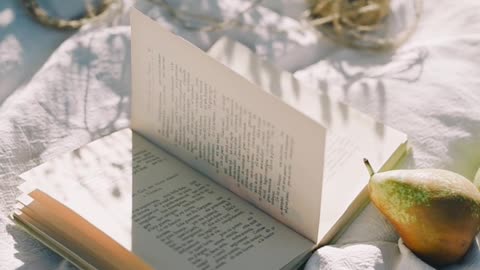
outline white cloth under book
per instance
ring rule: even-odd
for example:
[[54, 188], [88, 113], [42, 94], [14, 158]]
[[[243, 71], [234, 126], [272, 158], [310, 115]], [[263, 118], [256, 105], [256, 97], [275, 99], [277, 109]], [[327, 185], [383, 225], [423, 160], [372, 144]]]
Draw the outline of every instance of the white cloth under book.
[[[383, 53], [363, 52], [335, 47], [333, 43], [316, 37], [312, 32], [304, 31], [296, 21], [280, 14], [294, 15], [304, 1], [275, 1], [271, 0], [251, 12], [242, 19], [258, 27], [229, 30], [217, 33], [190, 33], [169, 22], [169, 17], [155, 8], [148, 8], [149, 2], [140, 3], [149, 14], [203, 49], [208, 49], [222, 34], [238, 40], [253, 49], [261, 56], [292, 72], [304, 83], [311, 85], [393, 127], [408, 134], [413, 151], [399, 167], [405, 168], [435, 167], [453, 170], [471, 179], [480, 164], [480, 68], [478, 62], [480, 58], [480, 3], [474, 0], [456, 1], [425, 1], [422, 19], [413, 37], [395, 53]], [[13, 208], [19, 182], [15, 175], [57, 155], [69, 151], [110, 132], [128, 126], [130, 79], [129, 29], [127, 19], [121, 20], [118, 26], [91, 29], [72, 34], [47, 30], [33, 23], [21, 8], [20, 1], [8, 0], [0, 2], [0, 212], [0, 269], [66, 269], [70, 265], [11, 224], [7, 216]], [[398, 236], [374, 207], [368, 206], [336, 245], [320, 248], [309, 260], [306, 269], [430, 269], [398, 241]], [[480, 269], [479, 245], [475, 244], [462, 262], [446, 269]], [[212, 8], [212, 12], [222, 12], [223, 8]]]

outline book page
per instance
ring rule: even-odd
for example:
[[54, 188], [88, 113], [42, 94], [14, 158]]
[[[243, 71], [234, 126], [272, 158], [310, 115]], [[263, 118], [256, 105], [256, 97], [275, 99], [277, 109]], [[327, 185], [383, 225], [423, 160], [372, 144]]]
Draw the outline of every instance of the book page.
[[131, 17], [132, 33], [132, 128], [220, 184], [313, 241], [317, 240], [322, 184], [325, 129], [320, 125], [275, 97], [267, 93], [216, 61], [197, 48], [166, 30], [137, 10], [133, 10]]
[[291, 73], [280, 70], [271, 64], [258, 58], [246, 47], [239, 43], [227, 38], [222, 38], [213, 45], [208, 53], [266, 91], [271, 93], [310, 117], [323, 126], [327, 128], [323, 176], [322, 199], [319, 227], [319, 242], [325, 244], [337, 233], [346, 222], [339, 219], [348, 219], [348, 214], [354, 214], [356, 209], [362, 206], [369, 197], [363, 193], [369, 179], [369, 175], [363, 163], [363, 158], [368, 158], [375, 168], [382, 169], [391, 169], [405, 151], [404, 144], [407, 139], [405, 134], [384, 125], [323, 93], [323, 89], [312, 89], [301, 84]]
[[310, 251], [314, 243], [285, 226], [203, 175], [191, 169], [186, 165], [139, 137], [133, 137], [133, 207], [132, 250], [143, 257], [153, 265], [160, 266], [161, 269], [280, 269], [300, 254]]
[[264, 213], [154, 145], [135, 133], [130, 138], [130, 130], [124, 130], [103, 138], [62, 157], [43, 164], [22, 175], [27, 181], [21, 188], [24, 193], [36, 188], [59, 201], [132, 252], [157, 269], [280, 269], [300, 255], [312, 249], [314, 243]]
[[26, 181], [18, 187], [24, 194], [28, 194], [37, 188], [60, 202], [88, 221], [94, 226], [107, 234], [114, 240], [126, 249], [131, 250], [131, 238], [132, 224], [131, 219], [132, 207], [131, 144], [132, 137], [130, 129], [124, 129], [99, 139], [71, 152], [67, 153], [42, 164], [20, 175]]

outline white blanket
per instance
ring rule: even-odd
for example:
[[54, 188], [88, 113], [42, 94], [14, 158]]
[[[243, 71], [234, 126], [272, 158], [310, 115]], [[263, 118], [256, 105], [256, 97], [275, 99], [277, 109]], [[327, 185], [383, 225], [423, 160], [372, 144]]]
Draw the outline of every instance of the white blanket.
[[[297, 16], [303, 8], [303, 0], [277, 1], [271, 0], [242, 17], [243, 27], [215, 33], [193, 33], [180, 29], [165, 13], [146, 2], [138, 3], [150, 15], [203, 49], [208, 49], [222, 34], [238, 40], [255, 50], [259, 55], [292, 72], [301, 80], [408, 134], [413, 150], [400, 166], [404, 168], [436, 167], [453, 170], [471, 179], [480, 164], [480, 53], [480, 4], [477, 0], [454, 1], [426, 1], [421, 21], [413, 37], [394, 53], [363, 52], [337, 47], [332, 43], [302, 28], [298, 22], [281, 14]], [[63, 269], [72, 267], [60, 258], [12, 225], [6, 216], [12, 211], [19, 181], [17, 174], [59, 154], [73, 149], [110, 132], [128, 126], [130, 81], [129, 29], [127, 17], [120, 15], [121, 19], [115, 26], [102, 26], [73, 33], [64, 33], [46, 29], [32, 22], [16, 0], [0, 1], [0, 213], [0, 269]], [[392, 228], [373, 206], [368, 206], [336, 245], [320, 248], [309, 260], [306, 269], [430, 269], [402, 244]], [[475, 244], [462, 262], [446, 269], [480, 269], [479, 245]], [[220, 5], [205, 5], [204, 10], [216, 15], [229, 13], [231, 8]], [[55, 1], [59, 12], [73, 1]], [[71, 7], [65, 11], [72, 15], [76, 10]]]

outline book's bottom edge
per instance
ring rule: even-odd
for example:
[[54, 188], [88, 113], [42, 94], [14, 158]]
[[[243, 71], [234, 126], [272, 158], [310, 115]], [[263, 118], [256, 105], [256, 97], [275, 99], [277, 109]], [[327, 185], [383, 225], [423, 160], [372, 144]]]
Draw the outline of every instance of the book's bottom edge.
[[10, 219], [21, 229], [34, 238], [63, 258], [71, 263], [75, 266], [80, 269], [97, 269], [91, 265], [80, 257], [69, 250], [64, 246], [56, 241], [46, 233], [37, 228], [32, 224], [23, 221], [16, 213], [10, 215]]

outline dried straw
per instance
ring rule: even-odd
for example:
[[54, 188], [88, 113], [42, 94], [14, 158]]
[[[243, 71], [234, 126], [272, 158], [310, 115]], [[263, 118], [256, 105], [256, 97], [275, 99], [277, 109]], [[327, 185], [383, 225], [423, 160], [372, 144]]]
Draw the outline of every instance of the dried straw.
[[421, 4], [420, 0], [415, 0], [415, 21], [410, 28], [399, 34], [395, 37], [381, 37], [381, 35], [375, 35], [377, 31], [380, 32], [386, 25], [386, 20], [391, 11], [390, 6], [390, 0], [310, 0], [310, 8], [304, 16], [312, 27], [319, 30], [327, 36], [347, 46], [356, 47], [378, 49], [392, 48], [397, 46], [407, 39], [415, 27], [421, 10]]

